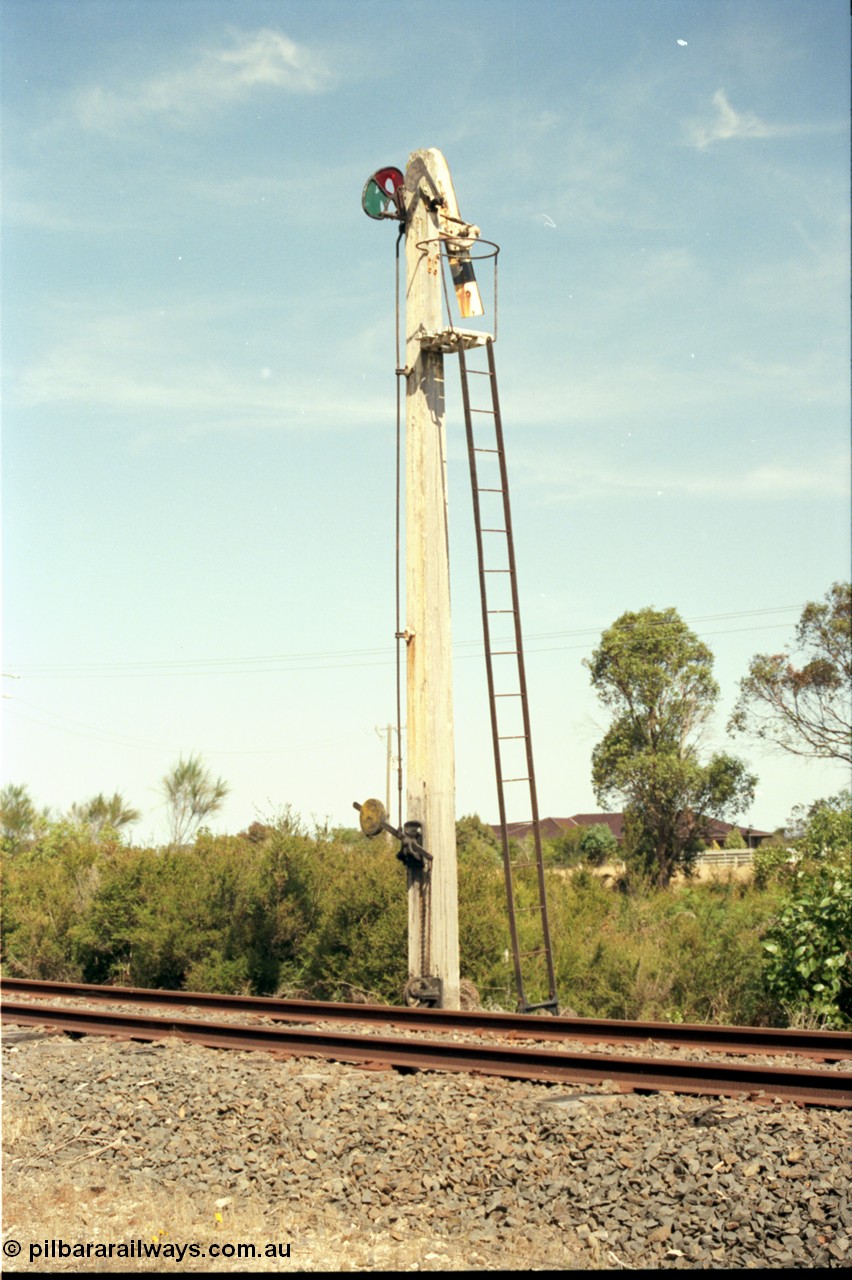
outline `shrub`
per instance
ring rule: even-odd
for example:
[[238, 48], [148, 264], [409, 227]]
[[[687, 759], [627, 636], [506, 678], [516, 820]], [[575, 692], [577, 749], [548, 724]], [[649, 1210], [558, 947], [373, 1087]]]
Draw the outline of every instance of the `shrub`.
[[841, 1028], [852, 1024], [852, 796], [847, 792], [814, 806], [797, 847], [798, 860], [790, 866], [784, 879], [785, 896], [779, 914], [763, 942], [767, 958], [765, 979], [767, 987], [784, 1005], [792, 1022]]
[[50, 824], [38, 833], [31, 845], [3, 861], [3, 960], [13, 975], [71, 982], [81, 976], [73, 951], [74, 931], [79, 921], [85, 918], [97, 893], [103, 870], [118, 846], [112, 842], [97, 843], [86, 829], [65, 821]]
[[589, 871], [581, 869], [564, 878], [549, 877], [549, 905], [560, 1001], [582, 1016], [710, 1022], [726, 1021], [759, 1024], [782, 1021], [781, 1006], [764, 985], [764, 958], [761, 946], [762, 933], [777, 908], [778, 890], [758, 893], [733, 883], [690, 884], [667, 890], [648, 888], [620, 894]]
[[581, 854], [592, 866], [604, 865], [618, 850], [618, 842], [610, 827], [605, 824], [594, 824], [585, 829], [579, 843], [579, 850]]
[[576, 866], [582, 859], [580, 846], [584, 833], [584, 829], [578, 826], [568, 828], [557, 836], [543, 842], [543, 857], [545, 866], [566, 868]]
[[787, 900], [777, 920], [767, 934], [763, 945], [767, 954], [766, 981], [768, 987], [784, 1005], [792, 1023], [812, 1024], [814, 1019], [826, 1027], [843, 1028], [852, 1022], [852, 877], [847, 858], [844, 865], [835, 860], [811, 867], [798, 868], [792, 879]]
[[[399, 1002], [407, 975], [407, 898], [405, 870], [383, 836], [369, 842], [355, 829], [307, 831], [291, 810], [236, 837], [202, 833], [180, 850], [134, 849], [67, 823], [54, 823], [3, 865], [4, 964], [22, 976], [266, 994], [284, 992], [347, 999], [355, 987], [379, 999]], [[589, 1016], [763, 1023], [783, 1020], [783, 1005], [808, 1018], [849, 1020], [851, 895], [846, 811], [835, 803], [815, 813], [802, 835], [798, 864], [784, 864], [775, 875], [747, 887], [726, 882], [654, 889], [634, 869], [627, 893], [586, 867], [546, 872], [558, 995], [563, 1004]], [[459, 823], [459, 919], [461, 975], [476, 985], [486, 1006], [512, 1008], [516, 1002], [503, 874], [496, 838], [477, 818]], [[520, 907], [537, 904], [536, 874], [519, 875], [515, 894]], [[543, 973], [524, 967], [527, 997], [545, 995]], [[534, 934], [537, 917], [533, 910], [519, 916], [522, 948], [527, 925]]]

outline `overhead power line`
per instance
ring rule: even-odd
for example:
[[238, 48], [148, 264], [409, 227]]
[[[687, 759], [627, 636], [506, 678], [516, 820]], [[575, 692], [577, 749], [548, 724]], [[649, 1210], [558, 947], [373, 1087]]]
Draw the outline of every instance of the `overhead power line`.
[[[3, 673], [9, 678], [158, 678], [193, 675], [232, 675], [265, 674], [283, 671], [327, 670], [393, 664], [394, 660], [393, 646], [386, 646], [348, 650], [322, 650], [212, 658], [142, 660], [131, 662], [20, 664], [14, 673]], [[530, 634], [526, 638], [527, 653], [587, 649], [590, 643], [544, 646], [546, 642], [600, 636], [607, 626], [599, 626]], [[689, 626], [801, 612], [802, 605], [788, 605], [768, 608], [702, 615], [685, 620]], [[786, 621], [704, 631], [705, 636], [790, 627], [791, 622]], [[458, 658], [479, 656], [482, 651], [482, 639], [454, 642], [453, 649]]]
[[[53, 733], [61, 733], [94, 741], [117, 745], [129, 749], [139, 749], [177, 754], [186, 749], [186, 744], [173, 744], [132, 736], [68, 717], [26, 701], [16, 699], [16, 706], [5, 713], [16, 719]], [[328, 747], [346, 740], [354, 740], [362, 736], [362, 732], [336, 733], [308, 741], [288, 742], [268, 747], [235, 749], [231, 747], [204, 746], [204, 754], [216, 756], [272, 756], [284, 758], [315, 749]], [[21, 714], [19, 707], [23, 707], [37, 715]]]

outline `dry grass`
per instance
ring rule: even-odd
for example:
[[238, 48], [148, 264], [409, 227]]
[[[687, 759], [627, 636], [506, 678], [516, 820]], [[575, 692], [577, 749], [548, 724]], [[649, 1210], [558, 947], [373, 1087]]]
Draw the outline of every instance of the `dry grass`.
[[[5, 1259], [6, 1271], [105, 1272], [207, 1272], [432, 1270], [575, 1269], [576, 1258], [555, 1247], [545, 1248], [538, 1257], [535, 1246], [516, 1238], [500, 1248], [432, 1236], [426, 1223], [414, 1231], [377, 1232], [330, 1211], [307, 1210], [293, 1214], [255, 1200], [232, 1198], [175, 1197], [141, 1186], [80, 1179], [40, 1187], [28, 1180], [15, 1190], [6, 1187], [3, 1205], [3, 1239], [17, 1239], [23, 1247], [19, 1259]], [[176, 1255], [179, 1246], [198, 1245], [205, 1256], [191, 1257], [187, 1250], [181, 1262], [167, 1251], [161, 1259], [55, 1258], [28, 1259], [30, 1244], [44, 1246], [53, 1239], [70, 1243], [158, 1243]], [[252, 1244], [260, 1256], [255, 1258], [209, 1257], [210, 1245]], [[290, 1257], [269, 1259], [262, 1256], [267, 1245], [290, 1246]]]
[[[692, 883], [747, 883], [753, 878], [754, 869], [752, 865], [743, 865], [705, 864], [699, 861], [696, 865], [690, 878], [685, 877], [682, 873], [676, 873], [671, 884], [676, 887]], [[625, 873], [626, 868], [624, 863], [607, 863], [599, 866], [584, 867], [584, 870], [600, 879], [605, 884], [616, 884]], [[568, 880], [575, 874], [576, 868], [551, 868], [548, 873], [562, 879]]]
[[2, 1118], [3, 1151], [10, 1151], [19, 1147], [44, 1145], [48, 1139], [52, 1126], [51, 1112], [44, 1103], [35, 1103], [26, 1108], [4, 1108]]

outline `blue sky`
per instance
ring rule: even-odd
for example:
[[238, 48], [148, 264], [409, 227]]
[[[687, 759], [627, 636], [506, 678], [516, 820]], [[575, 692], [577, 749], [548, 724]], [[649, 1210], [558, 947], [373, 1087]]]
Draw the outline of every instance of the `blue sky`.
[[[196, 752], [233, 788], [215, 828], [234, 831], [289, 804], [307, 819], [353, 822], [352, 801], [385, 790], [385, 725], [394, 720], [394, 226], [368, 221], [359, 204], [368, 175], [424, 147], [440, 147], [451, 168], [462, 214], [500, 246], [498, 369], [509, 462], [540, 810], [558, 816], [593, 810], [590, 753], [608, 725], [581, 661], [625, 609], [674, 606], [713, 649], [722, 696], [706, 747], [736, 749], [761, 777], [749, 822], [772, 829], [798, 804], [840, 789], [846, 771], [727, 741], [723, 726], [750, 657], [790, 642], [802, 605], [849, 575], [849, 17], [841, 0], [474, 0], [465, 6], [404, 0], [3, 0], [4, 781], [26, 782], [38, 803], [61, 810], [100, 791], [119, 790], [143, 812], [136, 840], [167, 837], [158, 782], [180, 755]], [[458, 812], [496, 818], [467, 466], [454, 360], [447, 361]]]

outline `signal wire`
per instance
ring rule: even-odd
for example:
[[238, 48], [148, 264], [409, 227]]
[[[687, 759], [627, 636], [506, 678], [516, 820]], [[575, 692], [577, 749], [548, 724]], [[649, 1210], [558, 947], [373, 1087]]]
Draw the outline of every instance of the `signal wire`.
[[400, 246], [405, 235], [406, 224], [403, 209], [403, 217], [395, 248], [395, 363], [396, 385], [396, 460], [395, 483], [395, 591], [396, 611], [395, 615], [397, 744], [397, 793], [398, 815], [397, 829], [401, 832], [403, 823], [403, 757], [402, 742], [401, 643], [405, 637], [401, 629], [401, 488], [402, 446], [401, 380], [407, 372], [400, 364]]

